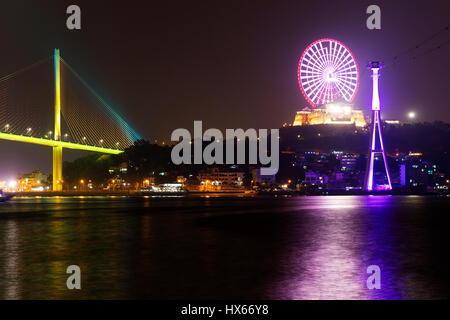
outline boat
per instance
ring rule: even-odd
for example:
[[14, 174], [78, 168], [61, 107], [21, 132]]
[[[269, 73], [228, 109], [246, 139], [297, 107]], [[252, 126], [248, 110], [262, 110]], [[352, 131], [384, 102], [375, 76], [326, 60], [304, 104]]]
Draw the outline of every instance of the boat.
[[6, 194], [2, 191], [4, 190], [0, 190], [0, 202], [6, 202], [10, 200], [10, 199], [14, 197], [14, 195], [12, 194]]

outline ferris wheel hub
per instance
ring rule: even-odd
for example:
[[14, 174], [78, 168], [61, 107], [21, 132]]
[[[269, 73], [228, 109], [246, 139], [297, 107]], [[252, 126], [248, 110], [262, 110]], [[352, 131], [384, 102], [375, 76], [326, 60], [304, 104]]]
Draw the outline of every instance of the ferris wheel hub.
[[336, 82], [338, 80], [334, 69], [332, 68], [325, 70], [325, 81], [330, 82]]

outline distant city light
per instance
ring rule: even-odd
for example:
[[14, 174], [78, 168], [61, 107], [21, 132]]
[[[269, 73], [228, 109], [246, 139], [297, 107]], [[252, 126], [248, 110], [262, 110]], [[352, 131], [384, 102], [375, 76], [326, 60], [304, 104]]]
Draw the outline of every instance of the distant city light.
[[9, 188], [15, 188], [17, 185], [17, 181], [13, 180], [10, 180], [8, 184]]
[[416, 113], [414, 112], [410, 112], [409, 111], [408, 116], [410, 119], [414, 119], [416, 117]]

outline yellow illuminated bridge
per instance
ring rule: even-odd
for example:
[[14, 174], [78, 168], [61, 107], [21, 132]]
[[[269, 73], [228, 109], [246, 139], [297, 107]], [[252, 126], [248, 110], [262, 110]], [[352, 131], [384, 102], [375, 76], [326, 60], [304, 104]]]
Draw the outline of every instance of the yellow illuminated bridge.
[[62, 152], [63, 148], [82, 150], [107, 154], [122, 154], [123, 149], [133, 144], [140, 137], [107, 102], [96, 93], [79, 74], [60, 57], [59, 49], [55, 49], [52, 56], [32, 65], [0, 79], [0, 139], [29, 143], [53, 147], [53, 191], [61, 191], [63, 183], [62, 168]]

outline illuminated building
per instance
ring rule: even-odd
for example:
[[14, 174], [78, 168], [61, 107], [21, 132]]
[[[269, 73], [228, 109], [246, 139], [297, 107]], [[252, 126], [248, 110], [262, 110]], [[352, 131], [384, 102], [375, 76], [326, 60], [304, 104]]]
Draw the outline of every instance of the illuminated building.
[[337, 103], [330, 103], [318, 108], [312, 109], [307, 107], [302, 110], [297, 112], [292, 126], [315, 125], [321, 124], [342, 125], [354, 125], [357, 127], [363, 127], [367, 125], [362, 110], [355, 109], [351, 104], [335, 102]]
[[436, 180], [438, 176], [436, 165], [431, 165], [426, 161], [420, 161], [416, 163], [405, 163], [400, 165], [400, 186], [414, 187], [434, 186]]
[[440, 185], [444, 184], [444, 181], [440, 181], [440, 175], [438, 170], [437, 165], [423, 158], [423, 154], [418, 152], [410, 152], [410, 153], [401, 157], [401, 162], [399, 165], [399, 182], [400, 186], [411, 188], [433, 188]]
[[142, 187], [145, 188], [149, 188], [151, 186], [155, 184], [155, 177], [149, 177], [145, 178], [142, 182]]
[[179, 183], [184, 184], [187, 180], [188, 179], [183, 176], [177, 176], [177, 183]]
[[200, 191], [218, 191], [228, 189], [242, 189], [243, 187], [244, 172], [241, 172], [229, 170], [220, 170], [217, 168], [213, 168], [210, 170], [204, 171], [199, 174], [198, 178], [200, 182]]
[[402, 123], [398, 120], [385, 120], [383, 121], [387, 124], [394, 125], [399, 125]]
[[108, 171], [111, 175], [118, 176], [121, 174], [126, 174], [127, 172], [127, 166], [128, 166], [126, 162], [124, 162], [120, 164], [120, 166], [108, 168], [110, 169]]
[[15, 178], [17, 179], [16, 188], [17, 191], [22, 191], [26, 192], [31, 191], [43, 191], [49, 189], [47, 184], [48, 182], [48, 175], [43, 173], [39, 170], [35, 170], [30, 174], [19, 175]]
[[345, 172], [351, 172], [355, 170], [356, 170], [358, 162], [359, 156], [359, 154], [346, 154], [342, 156], [340, 160], [341, 167], [340, 169]]

